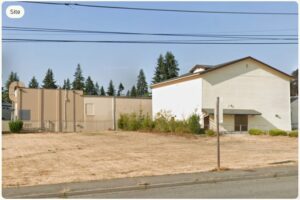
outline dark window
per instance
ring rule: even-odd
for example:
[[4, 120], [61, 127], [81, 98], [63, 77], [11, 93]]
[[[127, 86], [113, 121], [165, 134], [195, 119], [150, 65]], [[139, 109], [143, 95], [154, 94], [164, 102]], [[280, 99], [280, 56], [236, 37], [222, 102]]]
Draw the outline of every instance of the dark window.
[[20, 116], [19, 114], [21, 120], [31, 120], [31, 111], [29, 110], [20, 110], [20, 114], [19, 112]]

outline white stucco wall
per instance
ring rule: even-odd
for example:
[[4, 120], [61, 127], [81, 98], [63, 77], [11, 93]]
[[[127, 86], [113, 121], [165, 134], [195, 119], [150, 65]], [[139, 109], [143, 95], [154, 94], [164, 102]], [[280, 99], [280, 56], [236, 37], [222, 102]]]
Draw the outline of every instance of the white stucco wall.
[[[248, 59], [225, 67], [203, 75], [203, 99], [202, 97], [203, 108], [214, 108], [217, 95], [223, 98], [223, 108], [242, 109], [255, 109], [263, 114], [259, 116], [249, 116], [248, 121], [248, 129], [253, 128], [258, 128], [266, 130], [276, 128], [286, 130], [291, 130], [290, 94], [290, 86], [288, 78], [275, 71], [268, 68], [264, 65], [251, 59]], [[224, 126], [230, 127], [229, 123]]]
[[190, 80], [174, 84], [156, 88], [152, 88], [152, 101], [153, 117], [155, 117], [158, 112], [162, 111], [171, 111], [172, 115], [175, 115], [176, 119], [185, 119], [197, 110], [198, 114], [200, 114], [202, 107], [201, 108], [202, 102], [202, 81], [201, 77], [196, 79]]

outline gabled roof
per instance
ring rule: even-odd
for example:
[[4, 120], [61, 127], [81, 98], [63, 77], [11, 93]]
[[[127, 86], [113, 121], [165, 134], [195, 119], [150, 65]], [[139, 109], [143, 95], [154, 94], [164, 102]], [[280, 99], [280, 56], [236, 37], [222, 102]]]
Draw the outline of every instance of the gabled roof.
[[195, 70], [199, 68], [203, 68], [202, 69], [206, 70], [215, 66], [211, 65], [208, 65], [198, 64], [196, 65], [188, 72], [193, 73], [194, 71]]
[[[151, 85], [152, 88], [159, 85], [168, 83], [176, 80], [188, 78], [196, 75], [200, 75], [208, 73], [222, 68], [230, 65], [247, 59], [251, 59], [258, 62], [275, 71], [278, 72], [284, 76], [285, 76], [290, 79], [294, 79], [293, 78], [292, 76], [273, 67], [261, 61], [250, 56], [246, 56], [248, 57], [245, 57], [227, 62], [216, 65], [195, 65], [189, 72], [178, 77], [177, 77]], [[204, 71], [193, 73], [194, 70], [198, 68], [202, 68], [205, 69]]]

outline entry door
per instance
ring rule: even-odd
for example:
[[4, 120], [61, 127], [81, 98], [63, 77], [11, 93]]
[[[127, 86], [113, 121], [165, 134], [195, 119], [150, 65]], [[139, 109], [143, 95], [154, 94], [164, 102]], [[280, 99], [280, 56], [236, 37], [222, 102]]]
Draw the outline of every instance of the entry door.
[[235, 131], [247, 131], [248, 129], [248, 115], [235, 115]]
[[205, 130], [209, 129], [209, 116], [205, 116], [207, 117], [204, 117], [204, 129], [207, 129]]

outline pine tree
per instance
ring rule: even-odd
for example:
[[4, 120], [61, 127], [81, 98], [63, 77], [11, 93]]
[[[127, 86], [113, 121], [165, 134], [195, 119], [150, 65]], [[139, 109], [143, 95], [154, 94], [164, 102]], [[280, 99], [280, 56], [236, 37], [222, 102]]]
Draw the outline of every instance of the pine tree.
[[166, 78], [165, 80], [179, 76], [178, 75], [179, 70], [178, 66], [178, 63], [175, 58], [175, 56], [171, 53], [173, 52], [167, 52], [165, 55], [165, 59], [164, 63], [165, 67], [165, 78]]
[[2, 88], [2, 102], [6, 102], [11, 103], [11, 100], [9, 99], [8, 90], [11, 83], [15, 81], [19, 81], [19, 77], [18, 77], [17, 73], [11, 72], [8, 78], [8, 79], [5, 84], [5, 88]]
[[107, 90], [107, 95], [110, 96], [115, 96], [115, 89], [113, 83], [113, 82], [114, 81], [110, 80], [108, 89]]
[[85, 84], [85, 88], [84, 93], [88, 95], [96, 95], [96, 92], [94, 84], [90, 76], [88, 76], [88, 78], [86, 80]]
[[84, 78], [82, 74], [82, 70], [80, 66], [80, 64], [78, 64], [74, 75], [74, 80], [72, 84], [72, 89], [77, 90], [84, 90]]
[[130, 95], [132, 97], [136, 97], [137, 95], [136, 87], [134, 85], [131, 90]]
[[100, 96], [106, 96], [105, 90], [104, 89], [102, 85], [100, 91]]
[[66, 79], [68, 80], [64, 80], [64, 83], [62, 89], [70, 90], [71, 88], [71, 86], [69, 78]]
[[294, 79], [290, 82], [290, 95], [293, 96], [298, 96], [298, 69], [296, 69], [296, 70], [292, 72], [292, 75]]
[[156, 65], [154, 76], [152, 82], [153, 84], [158, 83], [162, 81], [163, 81], [163, 75], [164, 63], [164, 59], [162, 55], [160, 53], [160, 55], [157, 61], [157, 67]]
[[96, 82], [95, 87], [95, 89], [96, 95], [100, 95], [100, 90], [98, 82]]
[[39, 86], [39, 84], [36, 78], [35, 77], [34, 75], [29, 83], [28, 87], [31, 88], [38, 88]]
[[121, 96], [122, 94], [123, 89], [124, 91], [124, 87], [122, 83], [120, 83], [118, 89], [117, 96]]
[[46, 73], [45, 77], [43, 81], [43, 86], [41, 87], [45, 88], [52, 89], [57, 89], [58, 85], [57, 87], [56, 82], [54, 79], [53, 71], [50, 69], [48, 69]]
[[137, 85], [137, 96], [144, 96], [148, 94], [148, 86], [147, 84], [145, 75], [143, 70], [141, 69], [138, 76]]

